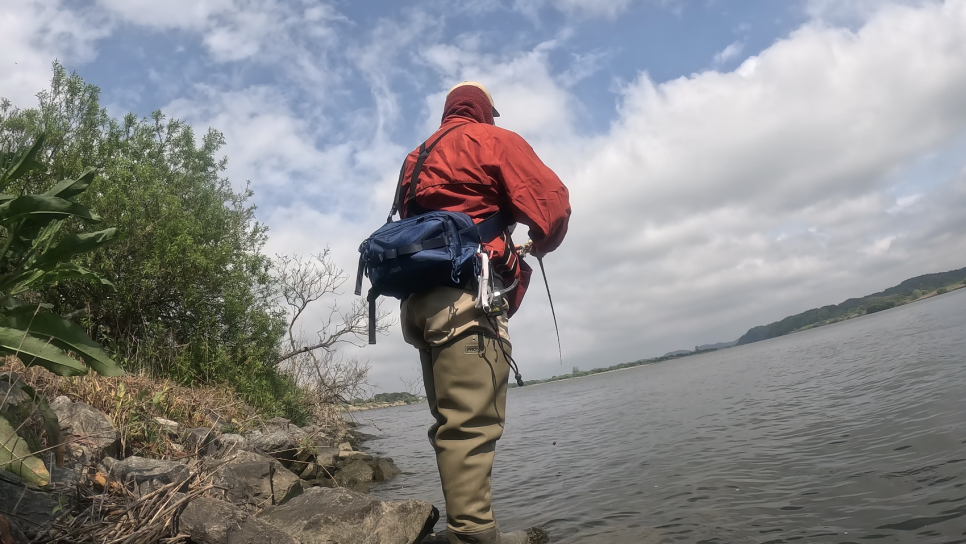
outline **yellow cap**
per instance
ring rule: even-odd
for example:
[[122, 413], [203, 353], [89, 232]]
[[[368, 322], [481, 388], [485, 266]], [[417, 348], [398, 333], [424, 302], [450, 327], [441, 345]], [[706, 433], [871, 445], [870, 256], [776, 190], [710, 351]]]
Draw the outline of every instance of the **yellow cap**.
[[492, 96], [488, 90], [481, 84], [476, 82], [468, 81], [464, 81], [454, 86], [448, 91], [447, 95], [453, 92], [457, 88], [464, 86], [473, 86], [478, 88], [482, 90], [485, 94], [489, 101], [491, 105], [494, 117], [499, 117], [500, 115], [495, 106]]

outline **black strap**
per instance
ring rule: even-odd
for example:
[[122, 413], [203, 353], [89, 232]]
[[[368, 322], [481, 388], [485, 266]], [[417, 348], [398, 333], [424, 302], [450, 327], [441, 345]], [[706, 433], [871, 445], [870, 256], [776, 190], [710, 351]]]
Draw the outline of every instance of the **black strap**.
[[548, 295], [557, 337], [558, 347], [558, 352], [562, 366], [562, 352], [560, 340], [559, 328], [557, 324], [552, 298], [543, 263], [542, 257], [536, 256], [543, 277]]
[[405, 171], [406, 161], [404, 159], [399, 175], [396, 190], [395, 188], [393, 203], [389, 214], [387, 217], [386, 223], [392, 222], [392, 218], [396, 213], [398, 209], [399, 197], [401, 186]]
[[368, 298], [369, 305], [368, 306], [369, 319], [368, 330], [369, 334], [368, 343], [372, 345], [376, 344], [376, 304], [377, 296], [370, 290]]
[[358, 296], [361, 295], [361, 291], [362, 287], [363, 277], [365, 269], [365, 255], [363, 252], [362, 248], [360, 248], [360, 253], [359, 264], [358, 264], [356, 281], [354, 293]]
[[387, 250], [379, 255], [379, 261], [382, 262], [402, 256], [409, 255], [425, 250], [435, 249], [447, 246], [449, 241], [447, 236], [439, 237], [411, 244], [394, 249]]
[[410, 191], [406, 202], [413, 200], [416, 194], [416, 190], [418, 183], [418, 177], [420, 173], [424, 162], [432, 150], [439, 142], [443, 138], [450, 132], [464, 125], [462, 124], [449, 128], [431, 144], [427, 147], [425, 141], [420, 147], [420, 153], [418, 156], [410, 181]]

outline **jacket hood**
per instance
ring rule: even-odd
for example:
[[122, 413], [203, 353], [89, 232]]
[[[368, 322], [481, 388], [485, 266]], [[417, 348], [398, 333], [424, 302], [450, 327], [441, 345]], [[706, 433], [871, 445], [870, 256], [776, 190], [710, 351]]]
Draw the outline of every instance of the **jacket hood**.
[[447, 95], [441, 122], [444, 123], [448, 117], [455, 116], [464, 118], [487, 124], [494, 125], [493, 107], [485, 92], [479, 88], [471, 85], [463, 85], [455, 88]]

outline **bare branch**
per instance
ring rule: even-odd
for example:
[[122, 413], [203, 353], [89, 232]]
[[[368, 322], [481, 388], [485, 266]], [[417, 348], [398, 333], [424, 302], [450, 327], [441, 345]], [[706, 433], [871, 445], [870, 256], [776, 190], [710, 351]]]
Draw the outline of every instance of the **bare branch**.
[[[364, 396], [370, 367], [368, 363], [354, 358], [344, 359], [337, 356], [338, 349], [344, 344], [362, 346], [367, 338], [369, 322], [368, 304], [356, 299], [348, 308], [339, 306], [335, 299], [348, 278], [344, 271], [338, 268], [327, 249], [321, 253], [306, 257], [277, 255], [275, 267], [278, 286], [278, 301], [288, 314], [286, 348], [274, 364], [283, 368], [319, 405], [347, 402], [356, 396]], [[324, 303], [325, 299], [332, 299], [325, 314], [313, 324], [315, 340], [309, 340], [303, 330], [304, 319], [310, 307], [318, 303]], [[391, 312], [384, 310], [380, 304], [377, 308], [376, 322], [377, 332], [385, 335], [394, 323], [390, 318]]]

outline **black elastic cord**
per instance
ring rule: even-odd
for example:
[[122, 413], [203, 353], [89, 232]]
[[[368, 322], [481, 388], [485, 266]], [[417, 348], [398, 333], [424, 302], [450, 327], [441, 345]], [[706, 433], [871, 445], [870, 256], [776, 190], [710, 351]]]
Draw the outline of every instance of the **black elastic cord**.
[[509, 341], [503, 339], [500, 335], [499, 324], [496, 318], [486, 317], [495, 331], [497, 343], [501, 350], [510, 367], [514, 371], [514, 375], [517, 385], [524, 388], [525, 384], [521, 374], [515, 361], [507, 352], [504, 346], [504, 342], [510, 343]]

